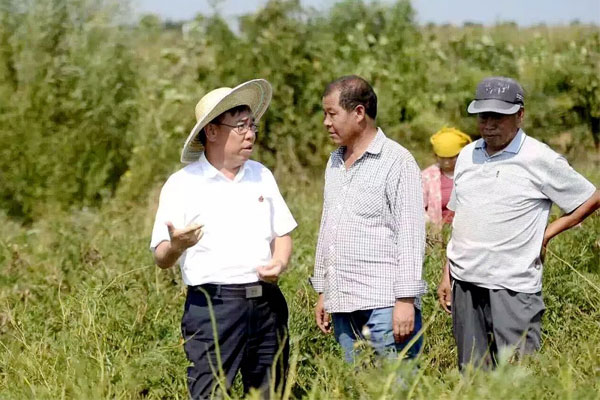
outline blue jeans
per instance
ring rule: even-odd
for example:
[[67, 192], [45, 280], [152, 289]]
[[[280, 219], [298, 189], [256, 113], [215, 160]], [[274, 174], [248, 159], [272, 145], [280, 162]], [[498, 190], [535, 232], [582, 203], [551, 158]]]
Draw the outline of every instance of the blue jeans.
[[[414, 330], [408, 339], [400, 343], [396, 343], [394, 339], [392, 321], [393, 311], [393, 307], [388, 307], [384, 308], [367, 310], [361, 310], [348, 313], [333, 313], [332, 318], [335, 338], [342, 347], [344, 351], [344, 355], [347, 362], [353, 362], [355, 355], [354, 345], [357, 340], [366, 340], [363, 334], [363, 327], [367, 327], [370, 332], [370, 343], [374, 350], [377, 354], [391, 359], [395, 358], [422, 328], [422, 319], [420, 310], [415, 307], [415, 317]], [[406, 353], [406, 358], [413, 358], [417, 356], [422, 346], [423, 340], [423, 336], [421, 336]]]

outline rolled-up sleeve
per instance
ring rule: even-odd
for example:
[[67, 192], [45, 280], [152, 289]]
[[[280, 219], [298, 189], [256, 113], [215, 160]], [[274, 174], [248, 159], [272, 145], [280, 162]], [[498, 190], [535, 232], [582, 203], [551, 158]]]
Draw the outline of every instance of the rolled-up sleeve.
[[392, 170], [388, 183], [390, 202], [397, 229], [397, 266], [394, 279], [394, 292], [395, 298], [419, 297], [426, 292], [426, 283], [422, 278], [422, 272], [425, 244], [425, 221], [420, 170], [415, 160], [411, 157]]
[[325, 277], [324, 252], [325, 233], [327, 217], [327, 207], [325, 202], [323, 202], [323, 207], [315, 255], [315, 259], [313, 275], [309, 280], [313, 288], [317, 293], [321, 293], [324, 291]]
[[325, 275], [326, 269], [324, 260], [327, 229], [328, 209], [328, 205], [326, 200], [327, 180], [327, 172], [330, 168], [332, 164], [332, 159], [330, 156], [326, 167], [326, 171], [324, 179], [325, 181], [323, 193], [323, 207], [315, 254], [315, 259], [313, 275], [309, 279], [310, 282], [314, 290], [318, 293], [323, 293], [325, 284]]
[[324, 206], [323, 208], [316, 250], [315, 255], [315, 259], [313, 276], [310, 278], [310, 282], [316, 292], [321, 293], [324, 291], [324, 283], [325, 267], [323, 259], [324, 245], [323, 246], [324, 240], [323, 233], [324, 229], [324, 225], [326, 218], [326, 207]]

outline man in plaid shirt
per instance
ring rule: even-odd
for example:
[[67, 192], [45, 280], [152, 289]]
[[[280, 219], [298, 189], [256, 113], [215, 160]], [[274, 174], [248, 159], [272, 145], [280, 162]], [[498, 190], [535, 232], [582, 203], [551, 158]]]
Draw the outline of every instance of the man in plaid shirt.
[[[426, 292], [426, 285], [422, 278], [422, 268], [425, 239], [425, 222], [419, 168], [411, 154], [403, 147], [388, 138], [376, 125], [377, 97], [368, 82], [357, 76], [344, 76], [328, 84], [323, 97], [324, 123], [332, 140], [340, 147], [331, 154], [326, 168], [323, 211], [315, 259], [314, 274], [310, 281], [320, 296], [315, 310], [317, 326], [325, 333], [331, 332], [330, 312], [336, 339], [343, 348], [347, 362], [354, 359], [354, 343], [360, 339], [369, 339], [378, 354], [394, 357], [408, 344], [421, 327], [420, 296]], [[405, 354], [412, 358], [419, 353], [422, 342], [420, 337]]]

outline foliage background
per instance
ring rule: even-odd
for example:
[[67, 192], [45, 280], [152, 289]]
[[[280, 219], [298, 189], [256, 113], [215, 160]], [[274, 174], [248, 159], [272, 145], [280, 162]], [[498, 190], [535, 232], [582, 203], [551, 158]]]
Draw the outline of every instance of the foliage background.
[[436, 307], [434, 291], [444, 250], [432, 235], [424, 270], [431, 289], [424, 299], [427, 343], [417, 374], [397, 365], [355, 370], [341, 363], [333, 339], [319, 335], [312, 319], [313, 294], [306, 281], [311, 272], [320, 209], [323, 167], [332, 148], [322, 127], [321, 94], [326, 84], [340, 75], [356, 73], [371, 81], [379, 97], [378, 121], [387, 134], [408, 148], [425, 168], [432, 160], [427, 137], [444, 125], [456, 126], [476, 137], [475, 123], [465, 112], [478, 80], [487, 75], [510, 75], [521, 81], [527, 93], [525, 131], [565, 154], [575, 166], [598, 186], [600, 119], [600, 33], [597, 26], [519, 28], [510, 22], [491, 27], [416, 26], [410, 3], [377, 4], [344, 0], [322, 15], [302, 8], [297, 0], [273, 0], [257, 13], [241, 17], [239, 32], [234, 32], [220, 15], [199, 16], [184, 25], [166, 24], [150, 15], [131, 25], [126, 2], [79, 0], [0, 0], [0, 398], [186, 398], [184, 376], [186, 363], [180, 343], [178, 326], [184, 292], [177, 270], [162, 272], [154, 267], [147, 247], [159, 189], [168, 175], [179, 168], [179, 151], [194, 122], [193, 106], [204, 93], [218, 86], [233, 86], [258, 76], [268, 79], [274, 87], [273, 103], [262, 122], [256, 158], [275, 171], [280, 187], [298, 221], [292, 267], [281, 283], [290, 306], [295, 375], [291, 377], [288, 396], [314, 398], [498, 398], [597, 398], [600, 391], [600, 336], [599, 217], [591, 217], [583, 226], [561, 236], [552, 245], [545, 272], [544, 346], [541, 353], [515, 366], [504, 366], [489, 375], [476, 371], [462, 378], [456, 370], [449, 321]]

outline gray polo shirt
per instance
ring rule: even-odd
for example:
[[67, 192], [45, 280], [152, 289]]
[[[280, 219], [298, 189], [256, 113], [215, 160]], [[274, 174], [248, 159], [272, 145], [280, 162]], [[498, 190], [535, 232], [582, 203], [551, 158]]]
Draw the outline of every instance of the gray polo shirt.
[[557, 204], [565, 213], [570, 213], [592, 196], [597, 188], [573, 169], [563, 157], [542, 143], [520, 131], [506, 148], [490, 157], [486, 152], [484, 139], [480, 139], [466, 146], [459, 155], [455, 169], [454, 187], [448, 207], [455, 211], [452, 234], [447, 250], [451, 273], [454, 278], [490, 289], [509, 289], [518, 292], [533, 293], [540, 291], [542, 286], [542, 263], [539, 257], [544, 233], [552, 203]]

